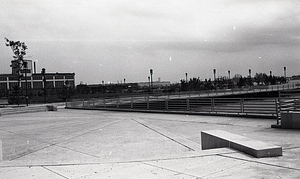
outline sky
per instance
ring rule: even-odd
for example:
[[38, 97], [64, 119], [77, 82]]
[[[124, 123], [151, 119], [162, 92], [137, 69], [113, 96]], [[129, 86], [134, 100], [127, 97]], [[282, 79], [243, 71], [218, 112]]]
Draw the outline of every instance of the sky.
[[36, 61], [38, 73], [42, 68], [46, 68], [46, 72], [75, 72], [76, 84], [83, 83], [90, 84], [109, 83], [128, 82], [148, 82], [149, 70], [153, 68], [153, 80], [169, 81], [173, 83], [180, 82], [188, 73], [188, 78], [198, 77], [203, 80], [213, 78], [213, 69], [217, 69], [217, 77], [228, 76], [229, 69], [232, 78], [236, 73], [246, 77], [250, 68], [253, 76], [258, 72], [269, 74], [271, 70], [273, 75], [284, 76], [283, 67], [287, 68], [287, 76], [300, 75], [300, 0], [172, 0], [122, 0], [4, 0], [0, 0], [0, 73], [11, 73], [10, 64], [13, 55], [11, 49], [5, 45], [5, 37], [11, 40], [24, 42], [28, 47], [26, 58]]

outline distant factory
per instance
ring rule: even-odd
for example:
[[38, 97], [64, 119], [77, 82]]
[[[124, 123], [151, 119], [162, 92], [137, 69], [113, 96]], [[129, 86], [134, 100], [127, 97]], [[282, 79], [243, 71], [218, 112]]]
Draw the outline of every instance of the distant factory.
[[[59, 72], [49, 73], [45, 71], [38, 73], [36, 71], [36, 64], [32, 65], [32, 60], [28, 60], [24, 59], [27, 64], [26, 70], [23, 67], [20, 71], [17, 59], [16, 60], [12, 60], [10, 65], [12, 72], [11, 74], [0, 74], [0, 93], [2, 97], [7, 96], [12, 93], [13, 93], [14, 89], [18, 88], [24, 91], [25, 89], [28, 90], [28, 94], [32, 95], [36, 95], [38, 93], [42, 93], [44, 88], [51, 92], [56, 89], [64, 88], [65, 86], [75, 88], [75, 73], [63, 73]], [[19, 77], [19, 70], [21, 75]]]

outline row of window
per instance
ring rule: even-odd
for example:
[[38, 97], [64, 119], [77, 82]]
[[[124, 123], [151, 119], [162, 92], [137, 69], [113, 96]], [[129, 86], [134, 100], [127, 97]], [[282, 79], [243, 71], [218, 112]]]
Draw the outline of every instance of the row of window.
[[[49, 75], [44, 76], [46, 77], [46, 81], [48, 78], [48, 80], [57, 79], [74, 79], [74, 76], [72, 75], [55, 75], [53, 76]], [[32, 79], [35, 80], [42, 80], [42, 76], [38, 76], [34, 75], [33, 77], [32, 75]], [[18, 80], [17, 76], [10, 76], [9, 78], [9, 82], [11, 80]], [[7, 81], [7, 77], [5, 76], [0, 76], [0, 81]], [[29, 75], [27, 78], [27, 79], [31, 79], [30, 77]]]
[[[38, 89], [43, 88], [43, 82], [41, 81], [31, 83], [29, 80], [27, 83], [27, 88], [30, 89], [32, 88], [32, 84], [33, 85], [33, 89]], [[60, 88], [64, 86], [65, 84], [65, 82], [63, 81], [55, 81], [55, 86], [56, 88]], [[15, 86], [18, 86], [18, 82], [9, 82], [9, 89], [14, 89]], [[7, 90], [7, 84], [6, 82], [2, 83], [4, 82], [0, 83], [0, 90]], [[46, 88], [54, 88], [54, 83], [52, 82], [47, 82], [46, 84]], [[25, 89], [26, 82], [21, 82], [21, 87]], [[74, 85], [72, 82], [71, 85], [72, 86], [74, 87]]]

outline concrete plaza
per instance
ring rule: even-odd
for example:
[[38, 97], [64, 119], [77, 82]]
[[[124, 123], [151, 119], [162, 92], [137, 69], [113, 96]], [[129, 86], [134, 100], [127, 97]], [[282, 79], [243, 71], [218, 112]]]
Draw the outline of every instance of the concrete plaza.
[[[275, 129], [270, 127], [277, 122], [273, 119], [244, 118], [234, 117], [204, 116], [124, 112], [118, 112], [91, 110], [76, 110], [60, 108], [56, 111], [30, 113], [0, 116], [0, 138], [2, 142], [3, 160], [0, 164], [0, 178], [6, 179], [13, 178], [68, 178], [72, 179], [85, 178], [222, 178], [300, 178], [300, 130]], [[255, 158], [235, 150], [226, 148], [207, 150], [201, 150], [200, 141], [200, 134], [201, 130], [222, 130], [283, 147], [283, 157]]]

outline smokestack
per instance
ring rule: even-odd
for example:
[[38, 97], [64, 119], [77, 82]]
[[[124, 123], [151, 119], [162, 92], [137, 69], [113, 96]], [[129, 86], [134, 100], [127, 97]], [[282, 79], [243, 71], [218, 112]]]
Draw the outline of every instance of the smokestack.
[[214, 82], [216, 79], [216, 69], [213, 69], [214, 78]]
[[284, 75], [285, 79], [287, 74], [286, 73], [286, 67], [284, 67]]
[[34, 62], [34, 74], [36, 74], [36, 62]]

